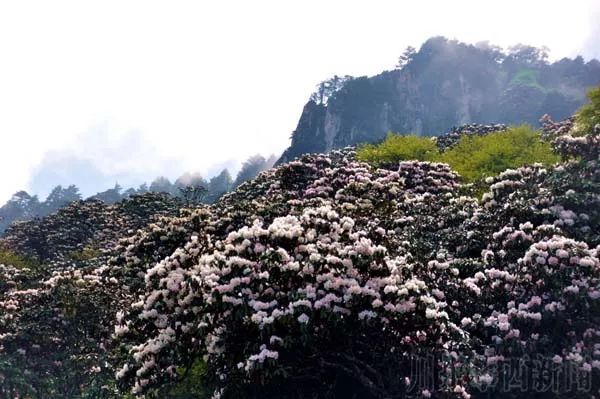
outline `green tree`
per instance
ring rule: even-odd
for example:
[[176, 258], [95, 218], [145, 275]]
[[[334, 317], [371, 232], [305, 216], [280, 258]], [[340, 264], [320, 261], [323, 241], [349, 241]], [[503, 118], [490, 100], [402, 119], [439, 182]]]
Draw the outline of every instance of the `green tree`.
[[222, 195], [231, 190], [233, 182], [230, 172], [226, 169], [224, 169], [217, 176], [212, 177], [208, 185], [208, 190], [209, 192], [206, 199], [208, 203], [212, 203], [219, 199]]
[[576, 135], [583, 135], [589, 132], [591, 132], [596, 124], [600, 124], [600, 85], [589, 90], [587, 95], [588, 95], [589, 102], [580, 108], [576, 114], [576, 120], [575, 131]]
[[77, 201], [82, 199], [81, 195], [78, 188], [74, 185], [71, 185], [64, 189], [61, 185], [57, 185], [51, 192], [48, 196], [43, 204], [41, 213], [43, 217], [44, 216], [57, 211], [65, 205], [73, 201]]
[[242, 164], [241, 170], [239, 171], [233, 184], [234, 188], [238, 186], [244, 182], [254, 179], [259, 173], [272, 167], [276, 161], [276, 157], [272, 155], [267, 160], [262, 156], [258, 154], [253, 156], [252, 156]]
[[137, 190], [137, 193], [144, 193], [149, 191], [149, 189], [147, 183], [142, 183]]
[[37, 196], [31, 196], [25, 191], [19, 191], [13, 195], [9, 201], [0, 208], [0, 234], [13, 222], [17, 220], [29, 220], [38, 215], [43, 210]]
[[326, 104], [329, 98], [336, 92], [343, 88], [347, 81], [352, 80], [352, 77], [347, 75], [343, 76], [334, 75], [334, 77], [324, 81], [317, 85], [316, 91], [312, 93], [310, 99], [318, 104]]
[[173, 195], [177, 194], [177, 191], [169, 180], [169, 179], [163, 176], [160, 176], [153, 181], [150, 185], [148, 191], [155, 192], [161, 192], [168, 193]]
[[201, 185], [187, 185], [189, 186], [178, 187], [179, 192], [179, 196], [183, 199], [185, 204], [189, 207], [193, 206], [197, 206], [201, 204], [206, 196], [208, 192], [207, 188]]
[[114, 187], [110, 189], [98, 193], [91, 198], [94, 198], [100, 200], [108, 204], [112, 204], [119, 201], [124, 198], [121, 193], [122, 188], [117, 182]]
[[390, 132], [382, 143], [374, 145], [370, 144], [363, 145], [358, 149], [357, 154], [359, 160], [368, 162], [374, 165], [381, 165], [406, 160], [414, 160], [433, 161], [440, 157], [435, 143], [429, 138], [412, 135], [395, 135]]
[[465, 182], [473, 182], [488, 176], [493, 176], [507, 169], [516, 168], [527, 164], [540, 163], [547, 165], [560, 161], [558, 155], [554, 154], [549, 143], [541, 141], [539, 133], [526, 124], [509, 128], [507, 131], [492, 133], [482, 136], [462, 136], [457, 144], [450, 149], [442, 153], [438, 152], [436, 145], [431, 139], [412, 135], [397, 135], [389, 134], [382, 143], [374, 145], [367, 144], [360, 147], [357, 152], [358, 159], [376, 166], [383, 166], [406, 160], [415, 160], [446, 163], [455, 171], [459, 173]]
[[208, 182], [203, 178], [201, 174], [197, 172], [193, 173], [186, 172], [177, 179], [174, 184], [175, 188], [181, 189], [190, 186], [199, 187], [197, 186], [208, 187]]
[[472, 182], [485, 177], [497, 175], [505, 170], [519, 167], [527, 164], [540, 163], [547, 165], [559, 162], [559, 156], [553, 153], [549, 143], [541, 141], [539, 133], [527, 125], [522, 125], [511, 128], [504, 132], [493, 133], [485, 136], [462, 137], [455, 146], [441, 155], [439, 160], [450, 165], [452, 169], [459, 173], [466, 182]]
[[412, 46], [408, 46], [399, 58], [396, 67], [397, 69], [401, 69], [409, 63], [414, 57], [416, 53], [416, 49]]
[[508, 56], [507, 58], [518, 64], [523, 65], [541, 66], [547, 64], [548, 54], [549, 49], [545, 46], [538, 48], [528, 45], [520, 44], [512, 46], [508, 49]]

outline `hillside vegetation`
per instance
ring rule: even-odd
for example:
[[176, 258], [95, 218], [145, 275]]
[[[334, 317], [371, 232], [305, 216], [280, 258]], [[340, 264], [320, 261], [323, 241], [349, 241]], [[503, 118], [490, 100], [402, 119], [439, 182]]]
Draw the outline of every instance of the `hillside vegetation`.
[[[172, 182], [168, 178], [161, 176], [153, 180], [150, 185], [143, 183], [137, 188], [132, 187], [125, 189], [118, 184], [113, 187], [91, 196], [86, 200], [97, 200], [109, 205], [139, 195], [147, 193], [164, 193], [176, 198], [180, 198], [186, 205], [193, 205], [199, 203], [212, 203], [218, 200], [222, 195], [246, 181], [254, 178], [258, 173], [273, 166], [277, 158], [273, 156], [266, 159], [259, 155], [254, 155], [244, 162], [234, 181], [226, 168], [209, 180], [204, 179], [199, 173], [185, 173]], [[43, 202], [35, 195], [31, 195], [25, 191], [17, 191], [7, 203], [0, 207], [0, 237], [13, 222], [26, 221], [36, 218], [43, 218], [56, 212], [74, 201], [80, 201], [84, 199], [77, 186], [72, 184], [66, 187], [59, 185], [54, 188]]]
[[442, 151], [431, 138], [408, 135], [388, 135], [382, 143], [375, 145], [362, 145], [357, 152], [357, 159], [376, 165], [389, 164], [407, 160], [414, 160], [446, 163], [459, 174], [464, 182], [473, 182], [486, 177], [496, 175], [507, 169], [514, 169], [529, 164], [539, 163], [546, 166], [552, 165], [560, 160], [559, 156], [552, 152], [550, 143], [541, 140], [541, 132], [535, 131], [525, 124], [505, 130], [478, 136], [463, 136], [453, 146]]
[[[97, 200], [75, 202], [47, 218], [14, 224], [0, 241], [4, 256], [0, 269], [0, 397], [13, 398], [399, 398], [408, 395], [427, 398], [532, 398], [591, 398], [600, 388], [600, 124], [574, 137], [573, 119], [557, 122], [544, 117], [541, 133], [524, 126], [508, 128], [470, 126], [437, 142], [391, 136], [379, 146], [368, 146], [358, 151], [374, 155], [367, 163], [359, 160], [353, 148], [305, 156], [261, 173], [211, 205], [190, 206], [163, 194], [145, 193], [109, 206]], [[486, 177], [483, 196], [470, 195], [464, 180]], [[415, 157], [446, 157], [464, 170], [462, 178], [446, 163], [409, 159]], [[547, 375], [566, 375], [548, 387]], [[36, 264], [19, 263], [32, 258]]]
[[576, 120], [575, 134], [583, 135], [593, 129], [595, 125], [600, 124], [600, 86], [589, 89], [588, 94], [589, 102], [580, 108], [577, 113]]
[[[472, 45], [441, 37], [433, 37], [424, 42], [418, 50], [408, 49], [401, 57], [397, 67], [374, 76], [336, 76], [321, 83], [304, 108], [292, 136], [292, 142], [279, 161], [285, 162], [305, 153], [327, 152], [332, 149], [363, 143], [374, 143], [383, 140], [388, 132], [414, 133], [419, 136], [431, 136], [440, 134], [455, 126], [501, 122], [512, 125], [530, 124], [536, 125], [540, 116], [546, 112], [557, 121], [569, 117], [585, 102], [586, 90], [600, 84], [600, 62], [596, 60], [584, 61], [583, 57], [565, 58], [550, 63], [546, 50], [525, 45], [517, 45], [504, 49], [484, 42]], [[582, 128], [590, 130], [593, 124]]]

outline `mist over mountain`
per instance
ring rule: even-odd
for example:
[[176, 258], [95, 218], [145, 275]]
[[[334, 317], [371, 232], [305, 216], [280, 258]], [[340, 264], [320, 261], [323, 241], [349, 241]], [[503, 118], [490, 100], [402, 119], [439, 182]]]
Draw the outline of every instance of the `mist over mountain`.
[[[40, 200], [37, 194], [31, 194], [23, 190], [16, 192], [0, 209], [0, 236], [14, 221], [25, 221], [50, 215], [72, 202], [85, 199], [99, 200], [106, 204], [113, 204], [136, 195], [148, 193], [165, 193], [184, 200], [187, 204], [213, 203], [226, 193], [245, 182], [254, 178], [261, 172], [272, 167], [278, 158], [274, 154], [267, 158], [257, 154], [245, 161], [234, 179], [229, 169], [224, 168], [209, 178], [205, 178], [198, 172], [192, 173], [186, 172], [173, 181], [164, 176], [158, 176], [149, 182], [134, 186], [125, 187], [118, 183], [112, 184], [107, 176], [102, 173], [90, 161], [74, 158], [54, 158], [46, 164], [47, 169], [40, 169], [36, 175], [41, 181], [34, 187], [41, 187], [50, 192], [45, 200]], [[72, 184], [66, 187], [59, 185], [52, 187], [48, 183], [55, 181], [65, 181], [66, 177], [60, 174], [64, 167], [69, 167], [70, 172], [67, 176], [78, 182], [78, 185]], [[82, 192], [88, 192], [99, 186], [110, 187], [89, 196], [85, 196]], [[78, 186], [82, 183], [85, 191]]]
[[516, 45], [505, 50], [487, 42], [472, 45], [441, 37], [435, 37], [426, 41], [418, 51], [410, 48], [401, 56], [397, 68], [372, 77], [335, 77], [320, 84], [305, 106], [297, 126], [291, 137], [292, 143], [282, 156], [280, 162], [288, 161], [304, 153], [321, 152], [354, 144], [381, 140], [389, 132], [430, 136], [442, 134], [454, 126], [472, 123], [537, 124], [540, 116], [547, 113], [557, 120], [567, 117], [585, 102], [586, 89], [600, 83], [600, 63], [596, 59], [586, 62], [579, 56], [573, 59], [566, 58], [549, 63], [546, 49], [523, 45]]
[[[189, 118], [161, 115], [169, 123], [153, 125], [155, 137], [146, 131], [102, 125], [65, 144], [49, 129], [44, 136], [53, 140], [23, 177], [14, 178], [21, 168], [16, 164], [5, 173], [28, 188], [15, 193], [0, 210], [0, 398], [45, 399], [347, 399], [417, 398], [460, 399], [596, 398], [600, 392], [600, 61], [578, 57], [549, 61], [548, 49], [520, 44], [504, 49], [485, 41], [473, 45], [433, 36], [418, 49], [408, 46], [393, 69], [374, 76], [337, 75], [318, 84], [305, 106], [289, 147], [282, 156], [271, 155], [273, 142], [260, 137], [273, 119], [284, 116], [273, 103], [284, 101], [243, 61], [233, 66], [256, 90], [199, 69], [199, 74], [219, 84], [219, 93], [198, 106], [187, 97], [163, 96], [144, 81], [146, 92], [202, 119], [219, 114], [217, 129], [191, 129]], [[306, 64], [266, 74], [268, 82], [292, 91], [286, 82], [305, 85]], [[450, 20], [439, 6], [427, 22], [438, 30], [437, 18]], [[256, 49], [248, 47], [254, 63], [270, 64]], [[200, 48], [203, 59], [217, 60], [217, 71], [229, 65]], [[331, 36], [318, 31], [336, 51], [344, 48]], [[365, 26], [354, 24], [356, 34], [366, 41]], [[325, 62], [326, 55], [306, 57], [309, 63]], [[177, 85], [170, 78], [156, 79], [168, 87]], [[190, 92], [207, 94], [183, 80]], [[232, 50], [216, 38], [216, 48]], [[272, 52], [279, 59], [289, 58], [282, 52]], [[291, 109], [302, 107], [302, 95]], [[306, 20], [294, 12], [294, 22]]]
[[[278, 160], [284, 162], [306, 153], [323, 152], [359, 143], [380, 141], [389, 132], [434, 136], [450, 131], [452, 127], [472, 123], [538, 124], [539, 117], [547, 113], [557, 120], [571, 116], [585, 101], [586, 89], [600, 83], [600, 62], [594, 59], [586, 62], [582, 57], [566, 58], [549, 63], [546, 49], [519, 44], [505, 50], [486, 41], [473, 45], [441, 37], [433, 37], [425, 42], [418, 51], [410, 46], [399, 58], [396, 69], [371, 77], [336, 76], [319, 84], [304, 107], [289, 147]], [[212, 203], [225, 193], [274, 165], [277, 158], [254, 155], [244, 162], [235, 177], [229, 172], [237, 166], [229, 159], [211, 168], [209, 180], [197, 173], [173, 178], [184, 167], [177, 159], [162, 156], [157, 148], [145, 143], [139, 131], [131, 131], [119, 137], [108, 138], [109, 126], [102, 125], [81, 135], [74, 148], [48, 153], [34, 172], [29, 185], [33, 194], [19, 190], [0, 210], [0, 234], [13, 221], [46, 216], [72, 201], [87, 197], [101, 200], [109, 204], [145, 192], [164, 192], [176, 197], [183, 195], [181, 190], [188, 185], [205, 188], [200, 202]], [[156, 159], [149, 171], [144, 169], [148, 159]], [[51, 193], [46, 201], [41, 201], [37, 196]], [[595, 43], [587, 43], [587, 55]], [[139, 180], [146, 175], [146, 184]]]

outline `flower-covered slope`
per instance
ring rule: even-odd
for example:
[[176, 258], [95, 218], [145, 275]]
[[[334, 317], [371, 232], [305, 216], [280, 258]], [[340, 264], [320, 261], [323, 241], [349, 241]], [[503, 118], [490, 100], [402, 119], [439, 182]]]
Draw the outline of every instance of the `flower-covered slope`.
[[108, 205], [102, 201], [93, 199], [73, 202], [44, 218], [18, 222], [9, 227], [4, 235], [0, 240], [0, 245], [11, 249], [21, 254], [35, 258], [42, 262], [61, 262], [68, 261], [70, 255], [88, 246], [101, 250], [112, 248], [123, 234], [129, 234], [162, 216], [175, 216], [182, 205], [181, 201], [166, 194], [149, 192], [142, 194], [134, 195], [114, 205]]
[[[132, 384], [134, 392], [143, 392], [177, 374], [176, 369], [200, 358], [206, 362], [207, 382], [222, 397], [289, 396], [298, 391], [304, 397], [360, 393], [359, 397], [398, 397], [411, 387], [408, 362], [412, 355], [435, 355], [436, 385], [419, 394], [468, 397], [489, 386], [498, 387], [506, 375], [490, 372], [490, 367], [507, 359], [541, 356], [569, 364], [590, 377], [597, 392], [600, 365], [600, 262], [597, 255], [600, 242], [600, 171], [598, 167], [598, 132], [581, 138], [560, 135], [554, 145], [566, 158], [578, 157], [548, 170], [534, 164], [487, 180], [489, 191], [481, 201], [462, 195], [457, 178], [445, 165], [404, 161], [390, 171], [354, 161], [352, 150], [307, 156], [267, 172], [228, 196], [215, 206], [138, 234], [123, 247], [124, 255], [112, 267], [113, 273], [144, 273], [144, 284], [135, 288], [136, 302], [119, 314], [114, 336], [129, 352], [116, 374], [123, 384]], [[165, 247], [172, 253], [163, 258], [149, 256], [144, 249]]]
[[[423, 397], [530, 397], [533, 388], [504, 392], [511, 376], [502, 370], [511, 360], [525, 359], [523, 366], [531, 369], [538, 358], [550, 360], [552, 367], [568, 366], [590, 385], [571, 396], [588, 397], [598, 393], [600, 376], [600, 131], [581, 137], [559, 134], [553, 143], [565, 162], [546, 170], [537, 164], [504, 173], [485, 182], [490, 187], [481, 200], [466, 195], [459, 177], [444, 164], [410, 161], [381, 170], [355, 160], [352, 149], [304, 157], [265, 172], [226, 196], [213, 206], [182, 211], [178, 216], [160, 218], [120, 241], [107, 265], [66, 269], [45, 280], [42, 289], [27, 291], [18, 280], [20, 271], [7, 266], [0, 270], [12, 283], [1, 285], [0, 358], [38, 370], [53, 346], [71, 355], [62, 360], [69, 367], [82, 366], [78, 373], [63, 374], [96, 388], [105, 398], [111, 394], [113, 376], [122, 389], [151, 397], [168, 382], [186, 377], [194, 364], [204, 363], [202, 384], [218, 397], [333, 397], [396, 398], [408, 393]], [[33, 323], [32, 308], [43, 321], [45, 306], [57, 307], [62, 318], [51, 319], [66, 337], [61, 339], [51, 330], [32, 343], [22, 322]], [[547, 397], [571, 395], [572, 386], [561, 385]], [[426, 359], [430, 367], [415, 375], [414, 359]]]
[[0, 265], [0, 397], [79, 397], [83, 387], [98, 379], [96, 371], [107, 354], [104, 345], [110, 340], [111, 321], [114, 317], [116, 302], [121, 298], [120, 291], [91, 272], [115, 255], [114, 248], [120, 238], [163, 217], [177, 215], [182, 202], [163, 194], [148, 193], [134, 196], [114, 205], [107, 205], [100, 201], [92, 200], [74, 202], [48, 217], [14, 224], [0, 241], [0, 250], [25, 260], [21, 265]]

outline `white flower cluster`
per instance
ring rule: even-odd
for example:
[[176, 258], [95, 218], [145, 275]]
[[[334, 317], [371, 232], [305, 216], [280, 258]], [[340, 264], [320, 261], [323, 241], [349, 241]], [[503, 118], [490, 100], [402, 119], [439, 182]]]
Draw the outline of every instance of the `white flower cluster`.
[[[598, 143], [587, 137], [585, 149], [577, 138], [562, 138], [562, 148], [580, 157], [549, 169], [535, 164], [487, 179], [490, 189], [481, 200], [467, 196], [456, 175], [444, 164], [409, 161], [379, 169], [356, 161], [351, 150], [335, 151], [327, 155], [310, 155], [263, 173], [209, 207], [182, 211], [179, 216], [155, 218], [145, 229], [130, 229], [130, 237], [121, 239], [109, 265], [83, 268], [63, 267], [31, 285], [20, 280], [16, 269], [4, 268], [12, 276], [0, 280], [0, 353], [11, 353], [21, 362], [37, 350], [50, 352], [51, 344], [38, 349], [25, 345], [19, 320], [31, 320], [39, 316], [57, 330], [49, 340], [74, 352], [91, 354], [83, 372], [98, 376], [113, 365], [88, 363], [102, 358], [105, 340], [113, 337], [119, 358], [113, 371], [120, 384], [143, 396], [195, 360], [204, 361], [209, 383], [217, 398], [251, 389], [304, 389], [312, 384], [297, 385], [287, 377], [292, 369], [296, 376], [320, 375], [328, 386], [340, 385], [335, 376], [349, 375], [357, 389], [371, 392], [371, 397], [400, 396], [389, 387], [410, 384], [403, 371], [409, 354], [435, 354], [440, 378], [450, 377], [467, 358], [470, 369], [446, 382], [447, 392], [422, 391], [423, 397], [468, 397], [482, 385], [489, 385], [501, 377], [488, 369], [516, 355], [550, 355], [557, 363], [574, 365], [584, 373], [597, 373], [600, 365], [600, 306], [600, 191], [597, 155]], [[71, 333], [69, 314], [82, 311], [98, 324], [88, 326], [85, 335], [97, 340], [97, 353]], [[52, 318], [33, 312], [51, 302]]]
[[[565, 191], [561, 175], [574, 173], [575, 165], [548, 170], [538, 165], [507, 171], [489, 181], [491, 188], [481, 202], [459, 194], [457, 178], [445, 165], [404, 161], [397, 169], [374, 169], [354, 161], [351, 153], [334, 153], [329, 156], [312, 155], [261, 174], [254, 182], [246, 184], [210, 209], [162, 223], [146, 233], [140, 231], [126, 249], [126, 270], [146, 270], [140, 299], [118, 321], [115, 332], [132, 353], [119, 377], [142, 389], [158, 382], [162, 371], [177, 365], [177, 353], [192, 347], [220, 382], [214, 390], [225, 393], [229, 386], [258, 383], [279, 370], [302, 367], [308, 356], [326, 356], [311, 352], [304, 341], [316, 348], [331, 347], [325, 332], [341, 329], [354, 338], [371, 333], [370, 345], [389, 354], [429, 348], [449, 356], [448, 347], [462, 347], [462, 353], [482, 367], [502, 361], [516, 351], [547, 352], [541, 343], [557, 341], [553, 331], [545, 330], [546, 323], [563, 323], [582, 358], [600, 362], [600, 331], [584, 313], [573, 313], [574, 307], [584, 308], [600, 297], [598, 252], [584, 242], [597, 227], [596, 215], [558, 201], [548, 190]], [[145, 247], [154, 251], [176, 240], [169, 255], [161, 259], [146, 256]], [[561, 358], [577, 361], [570, 343], [559, 341]], [[460, 385], [447, 392], [468, 398], [469, 385]], [[475, 378], [480, 384], [490, 383], [496, 377], [486, 372]], [[452, 367], [452, 362], [440, 361], [439, 368]], [[337, 350], [352, 351], [351, 345]]]

